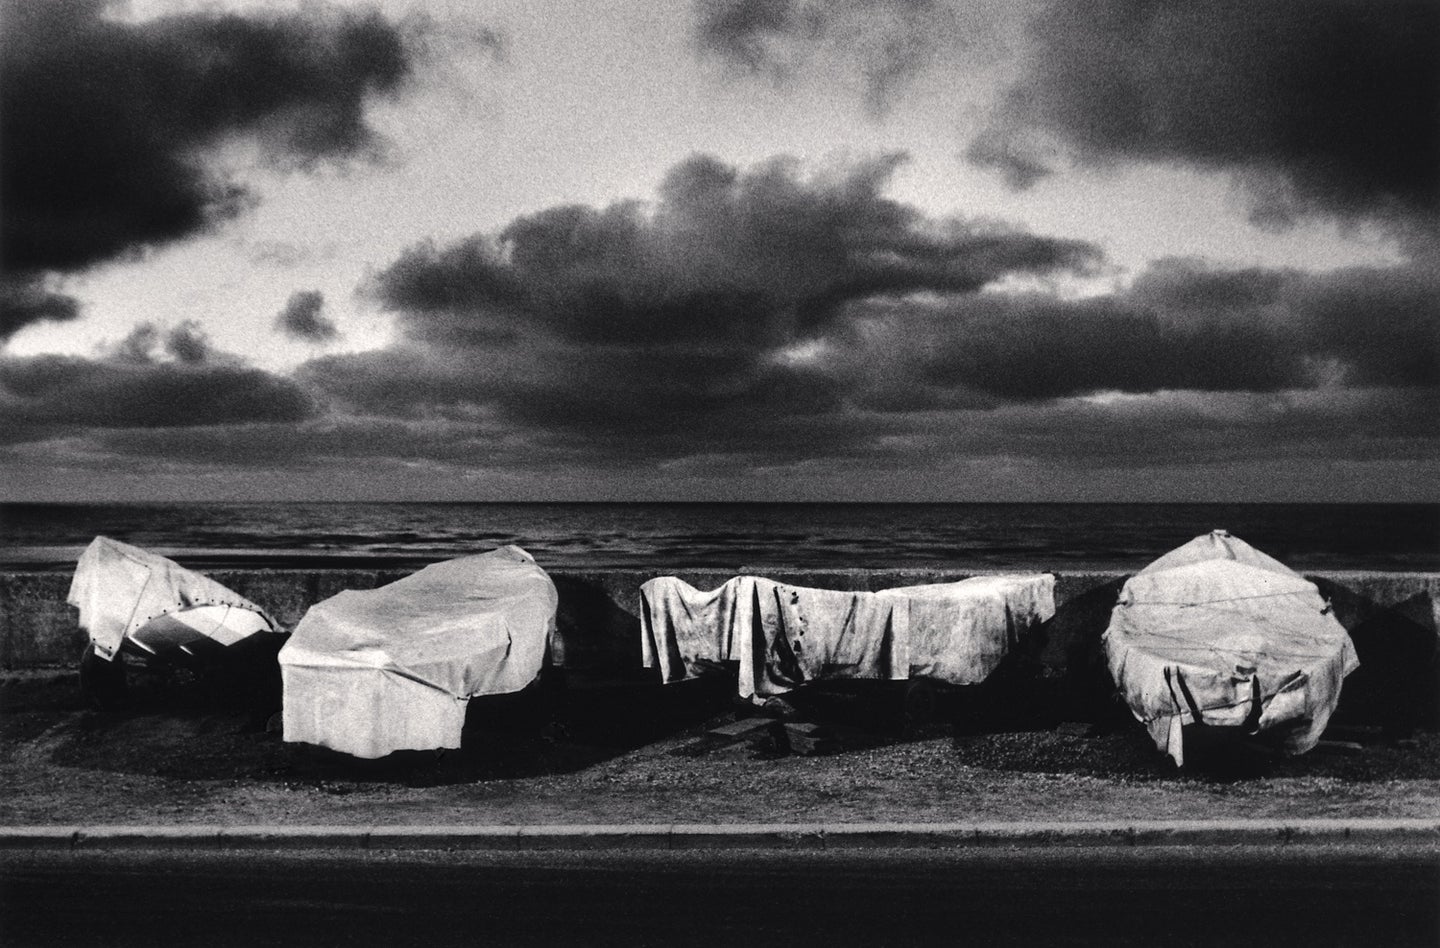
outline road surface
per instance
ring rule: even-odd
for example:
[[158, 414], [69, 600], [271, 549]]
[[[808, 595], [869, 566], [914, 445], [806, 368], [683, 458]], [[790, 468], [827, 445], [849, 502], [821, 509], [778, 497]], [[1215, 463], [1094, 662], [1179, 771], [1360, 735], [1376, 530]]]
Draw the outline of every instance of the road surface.
[[1434, 848], [1310, 847], [1040, 848], [988, 851], [881, 850], [809, 853], [763, 851], [587, 853], [174, 852], [0, 853], [0, 943], [7, 945], [339, 945], [706, 945], [1107, 944], [1171, 948], [1182, 945], [1440, 945], [1440, 858]]

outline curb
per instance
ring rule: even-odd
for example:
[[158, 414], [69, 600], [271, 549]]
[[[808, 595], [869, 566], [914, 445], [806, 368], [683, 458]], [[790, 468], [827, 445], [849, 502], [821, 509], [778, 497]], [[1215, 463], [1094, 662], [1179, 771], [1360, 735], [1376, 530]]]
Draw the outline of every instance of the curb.
[[710, 850], [716, 849], [845, 850], [885, 848], [985, 848], [1326, 845], [1345, 844], [1426, 845], [1440, 849], [1440, 819], [1313, 819], [1309, 820], [1139, 821], [1128, 823], [977, 823], [651, 824], [502, 826], [307, 825], [231, 826], [207, 825], [126, 826], [0, 826], [0, 850], [94, 851], [136, 849], [184, 849], [204, 851], [247, 849], [293, 850], [350, 849], [383, 851], [398, 850], [582, 851], [635, 849]]

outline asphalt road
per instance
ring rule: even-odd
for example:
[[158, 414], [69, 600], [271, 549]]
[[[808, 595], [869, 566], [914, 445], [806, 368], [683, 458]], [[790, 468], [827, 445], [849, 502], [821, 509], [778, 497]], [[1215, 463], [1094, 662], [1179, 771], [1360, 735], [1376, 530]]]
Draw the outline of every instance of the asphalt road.
[[840, 945], [972, 944], [1241, 945], [1440, 945], [1440, 855], [1430, 849], [1277, 846], [1224, 848], [1095, 848], [947, 851], [611, 853], [412, 853], [128, 852], [0, 854], [0, 940], [8, 948], [29, 945], [467, 945]]

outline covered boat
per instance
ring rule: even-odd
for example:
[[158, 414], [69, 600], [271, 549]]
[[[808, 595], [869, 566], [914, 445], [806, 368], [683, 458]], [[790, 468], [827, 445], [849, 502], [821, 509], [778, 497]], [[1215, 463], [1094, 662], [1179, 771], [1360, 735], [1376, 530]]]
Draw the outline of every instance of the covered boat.
[[702, 591], [673, 576], [653, 579], [641, 586], [642, 657], [646, 667], [658, 667], [664, 682], [692, 677], [717, 662], [739, 662], [739, 695], [757, 702], [786, 693], [805, 682], [822, 679], [890, 679], [927, 678], [951, 684], [973, 684], [984, 680], [1026, 631], [1054, 614], [1054, 577], [1048, 574], [982, 576], [955, 582], [864, 592], [805, 588], [753, 576], [734, 577], [716, 590]]
[[111, 663], [126, 644], [141, 655], [156, 656], [175, 650], [190, 653], [206, 641], [227, 647], [260, 632], [278, 632], [281, 626], [261, 607], [219, 583], [156, 554], [106, 537], [96, 537], [80, 557], [67, 600], [79, 609], [79, 624], [91, 637], [87, 656]]
[[1157, 747], [1182, 767], [1186, 762], [1185, 738], [1222, 732], [1254, 737], [1287, 754], [1299, 754], [1315, 747], [1338, 701], [1343, 678], [1359, 666], [1352, 641], [1314, 585], [1273, 558], [1220, 529], [1195, 539], [1158, 559], [1124, 583], [1103, 640], [1109, 670], [1134, 716], [1147, 728]]
[[319, 745], [364, 758], [378, 758], [399, 750], [459, 748], [469, 698], [521, 691], [539, 676], [554, 634], [558, 595], [549, 575], [520, 547], [509, 546], [489, 552], [437, 563], [379, 589], [343, 592], [309, 608], [280, 654], [283, 682], [283, 739]]

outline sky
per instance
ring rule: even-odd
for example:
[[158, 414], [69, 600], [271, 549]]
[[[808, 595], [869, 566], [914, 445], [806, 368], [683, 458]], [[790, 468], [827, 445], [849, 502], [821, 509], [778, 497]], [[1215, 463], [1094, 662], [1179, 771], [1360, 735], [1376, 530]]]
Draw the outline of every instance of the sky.
[[1381, 0], [675, 0], [320, 3], [57, 0], [0, 0], [0, 500], [1440, 501], [1440, 3]]

